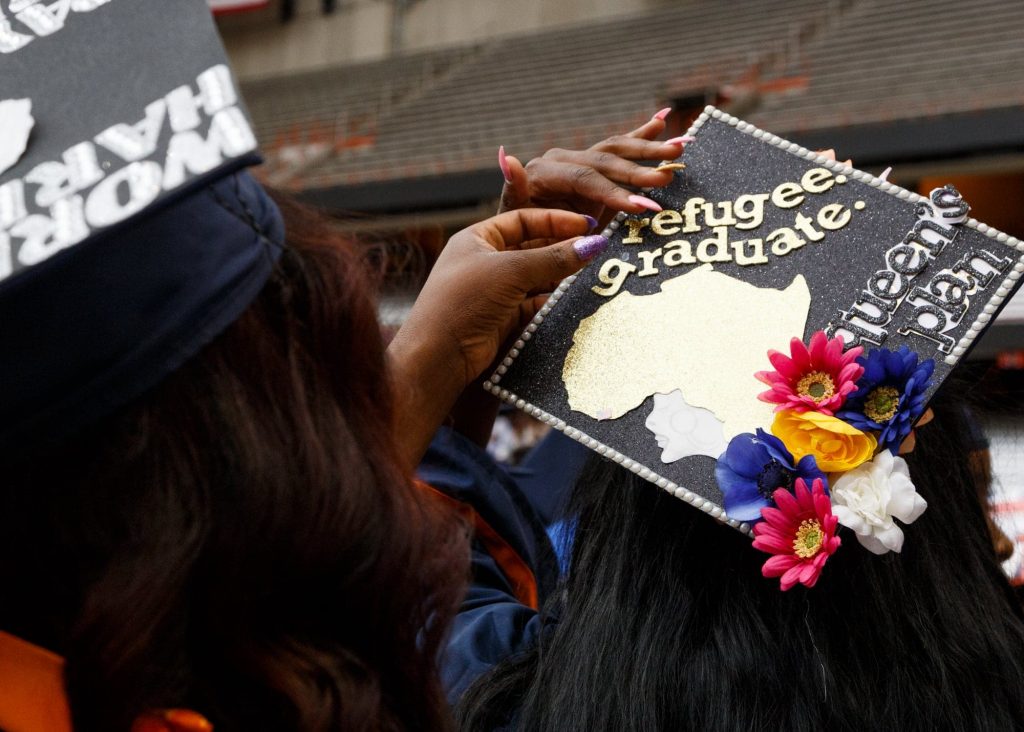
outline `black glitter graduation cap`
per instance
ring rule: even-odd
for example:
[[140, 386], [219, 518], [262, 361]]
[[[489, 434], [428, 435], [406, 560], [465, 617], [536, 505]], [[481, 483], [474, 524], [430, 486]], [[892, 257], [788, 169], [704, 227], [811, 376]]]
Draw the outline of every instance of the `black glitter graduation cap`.
[[152, 386], [238, 317], [267, 280], [284, 236], [279, 211], [243, 168], [257, 162], [256, 142], [205, 0], [81, 0], [53, 3], [0, 0], [0, 345], [0, 453], [14, 453], [93, 421]]
[[[777, 405], [758, 398], [781, 377], [768, 375], [780, 356], [768, 360], [771, 348], [789, 357], [793, 337], [836, 367], [828, 379], [805, 367], [801, 381], [776, 390], [830, 404], [841, 418], [856, 400], [861, 414], [846, 420], [875, 426], [870, 446], [895, 448], [912, 424], [898, 425], [891, 411], [904, 404], [917, 415], [1015, 291], [1024, 268], [1024, 243], [968, 217], [968, 206], [951, 185], [922, 196], [810, 151], [708, 106], [688, 132], [695, 137], [672, 184], [649, 194], [665, 210], [639, 215], [619, 213], [606, 230], [612, 245], [583, 271], [563, 282], [486, 384], [488, 390], [685, 501], [746, 533], [754, 516], [741, 507], [727, 512], [715, 470], [734, 437], [773, 428]], [[877, 362], [864, 373], [884, 376], [887, 368], [918, 380], [903, 397], [877, 389], [866, 397], [856, 382], [844, 385], [839, 373], [858, 352], [822, 349], [836, 335]], [[820, 460], [824, 474], [839, 469]], [[807, 350], [802, 346], [792, 353], [797, 362]]]

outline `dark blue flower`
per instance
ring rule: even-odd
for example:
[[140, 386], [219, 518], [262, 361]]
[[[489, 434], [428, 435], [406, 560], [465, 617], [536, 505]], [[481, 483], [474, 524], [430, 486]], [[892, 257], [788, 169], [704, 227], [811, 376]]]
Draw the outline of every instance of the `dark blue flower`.
[[826, 475], [818, 469], [813, 455], [806, 456], [794, 465], [793, 457], [780, 439], [758, 428], [756, 434], [746, 433], [738, 435], [731, 440], [726, 450], [718, 460], [715, 471], [717, 483], [724, 496], [724, 508], [729, 518], [752, 523], [762, 520], [761, 508], [774, 505], [771, 494], [779, 488], [793, 489], [796, 479], [802, 478], [810, 485], [816, 479], [821, 479], [827, 487]]
[[934, 361], [930, 359], [920, 362], [917, 354], [904, 345], [894, 351], [884, 348], [875, 349], [858, 359], [865, 371], [857, 383], [858, 389], [848, 396], [845, 409], [836, 416], [862, 431], [877, 432], [879, 445], [897, 455], [900, 445], [910, 432], [925, 408], [926, 394], [934, 368]]

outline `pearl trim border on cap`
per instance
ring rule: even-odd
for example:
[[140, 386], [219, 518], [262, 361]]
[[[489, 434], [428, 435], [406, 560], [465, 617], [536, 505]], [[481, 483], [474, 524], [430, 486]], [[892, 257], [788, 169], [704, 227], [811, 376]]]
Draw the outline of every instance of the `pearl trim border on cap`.
[[[500, 386], [501, 379], [532, 337], [547, 315], [576, 280], [575, 274], [562, 281], [520, 336], [485, 385], [485, 390], [643, 478], [669, 493], [712, 516], [719, 521], [749, 536], [753, 535], [750, 525], [727, 517], [722, 507], [671, 481], [532, 404]], [[926, 197], [837, 161], [831, 160], [808, 149], [767, 132], [709, 105], [697, 118], [685, 134], [693, 137], [709, 118], [720, 120], [742, 132], [816, 164], [871, 186], [905, 201], [928, 202]], [[1016, 281], [1024, 274], [1024, 242], [1008, 235], [970, 217], [960, 225], [970, 227], [989, 237], [1018, 251], [1022, 254], [975, 321], [961, 338], [951, 354], [945, 357], [945, 364], [956, 365], [968, 351], [977, 336], [1000, 309]], [[628, 215], [620, 211], [600, 234], [610, 238]]]

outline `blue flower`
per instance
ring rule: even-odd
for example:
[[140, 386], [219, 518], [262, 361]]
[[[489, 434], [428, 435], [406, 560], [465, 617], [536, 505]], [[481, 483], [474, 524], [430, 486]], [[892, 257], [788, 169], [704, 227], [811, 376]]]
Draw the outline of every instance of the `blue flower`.
[[827, 486], [826, 476], [818, 468], [813, 456], [807, 455], [794, 466], [793, 457], [780, 439], [758, 428], [756, 434], [746, 433], [738, 435], [731, 440], [726, 450], [718, 460], [715, 471], [716, 480], [724, 496], [724, 508], [729, 518], [752, 523], [762, 520], [761, 508], [774, 505], [772, 495], [777, 488], [793, 489], [796, 479], [803, 478], [809, 486], [816, 479], [820, 479]]
[[889, 449], [892, 454], [897, 454], [900, 445], [910, 432], [925, 408], [927, 393], [935, 362], [931, 359], [919, 363], [919, 356], [904, 345], [894, 352], [884, 348], [874, 349], [859, 360], [865, 371], [857, 383], [858, 389], [848, 396], [844, 409], [837, 416], [862, 431], [878, 432], [879, 447]]

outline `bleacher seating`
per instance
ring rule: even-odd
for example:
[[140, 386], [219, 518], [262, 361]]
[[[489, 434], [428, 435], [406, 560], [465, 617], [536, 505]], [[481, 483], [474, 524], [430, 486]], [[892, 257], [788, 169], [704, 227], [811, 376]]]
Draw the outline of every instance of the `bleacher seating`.
[[631, 17], [436, 51], [247, 84], [245, 90], [276, 182], [309, 189], [494, 168], [498, 144], [525, 161], [551, 147], [577, 147], [641, 123], [661, 106], [681, 97], [721, 91], [745, 104], [740, 112], [747, 120], [780, 134], [1024, 104], [1024, 43], [1024, 3], [1013, 0], [904, 0], [896, 4], [882, 0], [760, 0], [700, 2], [689, 0]]

